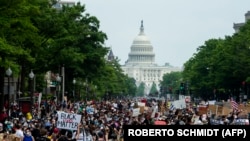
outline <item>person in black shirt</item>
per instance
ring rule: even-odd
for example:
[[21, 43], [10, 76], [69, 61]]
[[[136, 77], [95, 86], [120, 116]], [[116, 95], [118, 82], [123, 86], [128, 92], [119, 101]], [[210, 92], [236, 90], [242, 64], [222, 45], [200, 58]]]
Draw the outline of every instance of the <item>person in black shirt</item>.
[[76, 138], [71, 138], [73, 137], [73, 133], [70, 131], [67, 132], [67, 137], [68, 141], [77, 141]]
[[45, 118], [46, 116], [46, 110], [44, 106], [42, 106], [41, 111], [41, 119]]
[[59, 133], [59, 136], [57, 141], [68, 141], [66, 134], [67, 130], [63, 129], [61, 129]]
[[47, 130], [44, 128], [43, 127], [40, 131], [40, 137], [38, 137], [34, 140], [39, 141], [50, 141], [50, 140], [47, 136]]
[[41, 137], [40, 136], [39, 124], [37, 122], [35, 125], [35, 128], [31, 131], [32, 135], [36, 140], [37, 137]]
[[15, 108], [11, 114], [11, 117], [14, 118], [18, 118], [19, 116], [19, 114], [16, 110]]

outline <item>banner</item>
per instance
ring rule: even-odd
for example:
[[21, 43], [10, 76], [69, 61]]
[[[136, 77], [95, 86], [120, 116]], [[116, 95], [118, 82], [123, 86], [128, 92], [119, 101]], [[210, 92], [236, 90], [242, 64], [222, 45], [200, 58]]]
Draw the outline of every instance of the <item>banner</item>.
[[78, 124], [80, 123], [81, 119], [81, 115], [70, 113], [66, 113], [61, 111], [57, 111], [58, 117], [57, 124], [57, 128], [64, 129], [73, 130], [77, 130]]

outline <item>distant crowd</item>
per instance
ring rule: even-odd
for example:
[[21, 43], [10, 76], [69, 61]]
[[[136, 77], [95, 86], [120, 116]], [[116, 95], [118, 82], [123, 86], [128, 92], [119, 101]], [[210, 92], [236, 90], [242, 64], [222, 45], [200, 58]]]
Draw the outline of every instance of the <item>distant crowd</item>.
[[[170, 109], [169, 102], [165, 100], [147, 99], [140, 98], [138, 99], [114, 99], [102, 101], [79, 101], [74, 103], [70, 101], [64, 102], [57, 104], [53, 101], [48, 101], [48, 103], [37, 107], [33, 107], [32, 111], [24, 114], [18, 104], [12, 104], [10, 117], [5, 109], [3, 110], [0, 116], [0, 140], [5, 141], [9, 140], [28, 141], [123, 141], [123, 133], [124, 135], [123, 126], [126, 125], [237, 125], [249, 125], [248, 117], [246, 118], [240, 118], [239, 115], [240, 111], [234, 111], [227, 115], [218, 116], [213, 114], [201, 114], [196, 106], [190, 106], [191, 104], [185, 108], [181, 109]], [[58, 113], [66, 113], [62, 122], [62, 116]], [[71, 116], [73, 115], [79, 115], [80, 119], [77, 119], [77, 116]], [[79, 120], [79, 123], [74, 123], [74, 121]], [[60, 121], [60, 127], [59, 124], [59, 119]]]

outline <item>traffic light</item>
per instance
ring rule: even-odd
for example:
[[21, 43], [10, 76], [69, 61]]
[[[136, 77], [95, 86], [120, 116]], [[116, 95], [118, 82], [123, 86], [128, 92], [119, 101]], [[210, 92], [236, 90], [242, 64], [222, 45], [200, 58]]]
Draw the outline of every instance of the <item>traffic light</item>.
[[180, 94], [185, 94], [185, 83], [181, 82], [180, 87]]
[[183, 81], [180, 86], [180, 89], [183, 90], [184, 90], [184, 86], [185, 88]]
[[54, 86], [56, 86], [58, 82], [56, 81], [51, 81], [51, 83], [50, 84]]

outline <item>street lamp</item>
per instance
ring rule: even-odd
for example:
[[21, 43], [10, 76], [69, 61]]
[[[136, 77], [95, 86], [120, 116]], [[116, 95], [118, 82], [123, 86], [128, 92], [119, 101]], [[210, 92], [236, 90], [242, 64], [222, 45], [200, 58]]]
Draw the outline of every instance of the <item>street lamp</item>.
[[57, 87], [58, 87], [57, 94], [57, 103], [59, 101], [60, 87], [61, 78], [59, 74], [57, 74], [56, 81], [58, 82]]
[[44, 90], [45, 94], [45, 106], [47, 110], [47, 100], [48, 86], [49, 75], [50, 74], [46, 73], [44, 78], [45, 80], [45, 92]]
[[8, 77], [8, 113], [10, 118], [10, 103], [11, 105], [10, 100], [10, 77], [12, 74], [12, 70], [10, 68], [10, 67], [6, 70], [6, 74]]
[[32, 70], [31, 71], [29, 74], [30, 82], [30, 97], [31, 105], [31, 109], [30, 109], [32, 113], [33, 99], [33, 79], [35, 75], [34, 74]]
[[96, 91], [97, 93], [97, 86], [95, 84], [94, 89], [94, 95], [95, 99], [97, 96]]
[[74, 77], [73, 82], [74, 87], [73, 92], [73, 97], [75, 103], [75, 85], [76, 81]]

